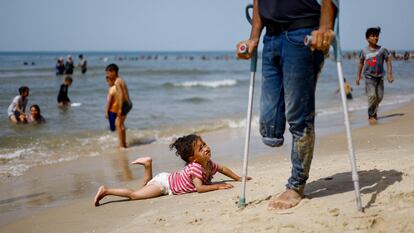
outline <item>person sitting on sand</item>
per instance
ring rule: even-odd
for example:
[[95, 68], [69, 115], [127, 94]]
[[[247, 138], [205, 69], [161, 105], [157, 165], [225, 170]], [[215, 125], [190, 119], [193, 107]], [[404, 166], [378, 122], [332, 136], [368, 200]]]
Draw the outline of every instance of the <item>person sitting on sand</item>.
[[[188, 193], [196, 192], [200, 193], [224, 189], [228, 189], [234, 186], [226, 183], [211, 183], [214, 174], [218, 172], [236, 181], [241, 181], [241, 177], [236, 174], [230, 169], [222, 165], [216, 163], [211, 160], [211, 152], [209, 146], [204, 142], [200, 136], [193, 134], [181, 137], [174, 141], [170, 146], [170, 150], [176, 149], [176, 155], [180, 157], [187, 163], [183, 170], [171, 173], [160, 173], [153, 178], [152, 173], [152, 161], [151, 157], [141, 157], [132, 162], [132, 164], [139, 164], [144, 166], [144, 184], [139, 190], [134, 190], [125, 188], [115, 189], [108, 188], [104, 186], [100, 187], [94, 199], [94, 205], [99, 206], [102, 199], [107, 195], [111, 195], [128, 198], [132, 200], [138, 200], [158, 197], [164, 195], [178, 195]], [[252, 177], [246, 177], [248, 181]]]
[[64, 83], [61, 85], [57, 98], [58, 105], [61, 107], [69, 106], [71, 101], [70, 100], [68, 96], [68, 89], [71, 85], [73, 81], [73, 80], [70, 76], [66, 76], [68, 77], [65, 77]]
[[30, 114], [27, 120], [28, 120], [28, 123], [39, 124], [46, 123], [46, 122], [45, 118], [41, 115], [40, 107], [36, 104], [35, 104], [30, 107]]
[[25, 113], [25, 111], [28, 101], [29, 91], [29, 87], [25, 86], [23, 86], [19, 88], [19, 95], [15, 96], [11, 104], [8, 106], [8, 116], [11, 122], [14, 123], [27, 123], [27, 117]]

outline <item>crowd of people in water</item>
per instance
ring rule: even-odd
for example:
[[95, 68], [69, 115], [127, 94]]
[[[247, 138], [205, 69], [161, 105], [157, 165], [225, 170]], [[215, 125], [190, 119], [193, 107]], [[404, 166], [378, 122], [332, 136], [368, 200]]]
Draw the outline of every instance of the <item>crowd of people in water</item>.
[[[56, 75], [72, 75], [74, 71], [75, 67], [73, 59], [71, 55], [68, 55], [67, 58], [66, 62], [65, 62], [63, 57], [61, 57], [57, 59], [56, 67]], [[84, 58], [83, 54], [81, 54], [77, 57], [79, 58], [79, 62], [77, 66], [81, 69], [81, 73], [84, 74], [86, 73], [87, 69], [87, 63], [86, 58]]]
[[[30, 106], [30, 113], [28, 116], [26, 113], [26, 109], [29, 99], [30, 88], [26, 86], [22, 86], [18, 89], [19, 95], [15, 96], [12, 101], [8, 108], [8, 117], [11, 122], [15, 124], [19, 123], [28, 124], [26, 123], [39, 124], [46, 123], [45, 118], [41, 115], [41, 111], [39, 105], [35, 104]], [[72, 75], [75, 69], [74, 62], [71, 55], [68, 55], [65, 63], [63, 56], [58, 59], [55, 67], [57, 76], [61, 75], [65, 75], [64, 81], [59, 90], [57, 97], [57, 103], [59, 107], [67, 107], [71, 105], [71, 102], [68, 96], [68, 90], [71, 85], [73, 81], [72, 77], [69, 75]], [[78, 57], [79, 58], [79, 62], [77, 66], [82, 74], [85, 74], [87, 70], [87, 61], [81, 53]], [[24, 65], [28, 65], [28, 62], [24, 62]], [[36, 65], [33, 61], [31, 65]]]
[[[194, 55], [177, 55], [155, 54], [144, 54], [137, 56], [129, 56], [125, 55], [123, 56], [117, 56], [109, 58], [107, 57], [101, 57], [100, 60], [106, 62], [110, 60], [117, 61], [165, 61], [169, 60], [186, 61], [199, 61], [197, 60], [206, 61], [215, 61], [213, 60], [222, 61], [228, 61], [233, 60], [238, 58], [227, 54], [219, 55], [210, 55], [206, 54]], [[401, 61], [414, 59], [414, 51], [399, 51], [391, 50], [390, 53], [393, 60]], [[350, 60], [359, 60], [359, 55], [360, 55], [358, 51], [343, 51], [343, 59]], [[333, 55], [329, 57], [333, 57]]]
[[[78, 64], [76, 65], [71, 55], [67, 56], [66, 60], [62, 57], [58, 58], [55, 67], [57, 76], [66, 75], [63, 83], [60, 87], [57, 98], [58, 106], [63, 107], [70, 106], [71, 102], [68, 96], [68, 90], [74, 80], [69, 76], [73, 74], [75, 69], [79, 68], [81, 73], [84, 74], [87, 72], [87, 61], [83, 54], [78, 54]], [[28, 100], [29, 92], [29, 87], [23, 86], [19, 88], [19, 95], [14, 98], [8, 109], [8, 118], [14, 123], [45, 123], [45, 120], [41, 114], [39, 105], [35, 104], [30, 107], [30, 115], [26, 116], [25, 111]], [[206, 55], [178, 55], [174, 56], [158, 54], [160, 55], [121, 56], [112, 57], [111, 60], [122, 61], [133, 61], [144, 60], [148, 61], [167, 60], [186, 60], [190, 61], [197, 60], [209, 61], [214, 60], [226, 60], [236, 59], [235, 57], [227, 55], [216, 55], [212, 56]], [[414, 59], [414, 51], [390, 51], [390, 55], [393, 60], [404, 61]], [[359, 60], [359, 53], [355, 51], [347, 51], [343, 53], [343, 58], [350, 60]], [[352, 100], [352, 88], [350, 84], [345, 81], [347, 99]], [[108, 61], [108, 57], [102, 57], [101, 60]], [[35, 63], [24, 62], [24, 65], [35, 64]], [[111, 129], [114, 130], [114, 124], [112, 123]], [[114, 117], [110, 117], [111, 120]]]

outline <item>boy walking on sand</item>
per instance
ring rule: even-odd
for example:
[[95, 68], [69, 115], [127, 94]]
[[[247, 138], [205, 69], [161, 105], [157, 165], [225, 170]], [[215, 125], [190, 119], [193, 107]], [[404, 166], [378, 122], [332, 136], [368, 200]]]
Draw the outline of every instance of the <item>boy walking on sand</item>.
[[118, 135], [119, 143], [119, 148], [127, 148], [126, 139], [126, 130], [124, 125], [127, 115], [132, 108], [132, 103], [130, 99], [128, 89], [126, 84], [124, 80], [118, 76], [119, 67], [115, 64], [111, 64], [106, 67], [105, 72], [106, 70], [106, 76], [109, 81], [114, 82], [116, 93], [116, 97], [118, 105], [117, 116], [115, 122], [116, 130]]
[[368, 43], [367, 47], [362, 49], [360, 55], [360, 62], [358, 67], [358, 71], [356, 81], [356, 85], [359, 85], [362, 78], [361, 74], [362, 70], [366, 81], [366, 90], [368, 97], [368, 115], [370, 124], [375, 124], [377, 121], [377, 115], [378, 107], [383, 98], [384, 90], [384, 83], [383, 78], [385, 74], [383, 66], [384, 66], [384, 59], [387, 63], [387, 69], [388, 73], [387, 78], [389, 83], [393, 83], [391, 56], [387, 49], [379, 45], [378, 46], [379, 35], [381, 30], [379, 26], [376, 28], [368, 28], [365, 35]]

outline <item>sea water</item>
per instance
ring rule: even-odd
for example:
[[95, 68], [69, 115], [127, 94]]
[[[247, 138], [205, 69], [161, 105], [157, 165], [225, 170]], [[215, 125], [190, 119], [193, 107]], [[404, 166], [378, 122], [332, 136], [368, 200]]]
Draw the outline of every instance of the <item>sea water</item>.
[[[8, 177], [21, 175], [31, 167], [68, 161], [84, 156], [97, 156], [117, 148], [117, 134], [110, 131], [104, 113], [108, 88], [105, 78], [105, 67], [111, 63], [116, 63], [120, 68], [119, 74], [127, 83], [133, 107], [126, 120], [127, 134], [127, 141], [130, 146], [139, 146], [143, 144], [169, 142], [175, 137], [190, 133], [201, 133], [227, 128], [243, 128], [245, 124], [250, 74], [249, 61], [237, 60], [232, 52], [117, 52], [83, 53], [88, 62], [88, 72], [82, 75], [79, 68], [75, 69], [72, 85], [69, 89], [69, 96], [74, 106], [64, 109], [58, 107], [56, 97], [65, 76], [56, 76], [54, 66], [58, 57], [66, 57], [69, 52], [39, 53], [0, 53], [0, 180], [4, 180]], [[336, 63], [326, 58], [323, 71], [319, 77], [316, 94], [316, 107], [318, 116], [334, 114], [342, 111], [340, 96], [335, 94], [338, 87]], [[414, 61], [394, 61], [393, 68], [395, 82], [391, 85], [385, 82], [385, 97], [381, 106], [407, 102], [414, 99]], [[40, 125], [11, 124], [8, 119], [7, 109], [12, 100], [18, 93], [18, 88], [23, 85], [30, 86], [29, 102], [26, 110], [28, 114], [30, 105], [38, 104], [47, 123]], [[353, 87], [354, 100], [347, 102], [351, 111], [366, 109], [367, 103], [363, 80], [360, 87], [354, 85], [359, 60], [343, 60], [344, 74]], [[253, 127], [256, 131], [258, 123], [261, 76], [259, 60], [255, 91]], [[71, 53], [77, 63], [77, 53]]]

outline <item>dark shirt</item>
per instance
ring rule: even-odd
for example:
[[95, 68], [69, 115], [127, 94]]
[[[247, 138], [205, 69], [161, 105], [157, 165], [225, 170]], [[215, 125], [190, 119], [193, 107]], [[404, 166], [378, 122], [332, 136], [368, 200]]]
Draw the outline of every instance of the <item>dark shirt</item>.
[[56, 66], [56, 75], [60, 75], [64, 74], [65, 67], [63, 63], [57, 63]]
[[65, 74], [73, 74], [74, 69], [74, 65], [73, 62], [66, 62], [65, 65]]
[[58, 103], [63, 102], [70, 102], [70, 100], [68, 96], [68, 85], [62, 84], [60, 88], [59, 95], [58, 93], [57, 101]]
[[300, 19], [311, 18], [316, 17], [320, 18], [320, 6], [316, 0], [259, 0], [259, 9], [262, 20], [265, 25], [275, 22], [281, 23], [290, 22]]

